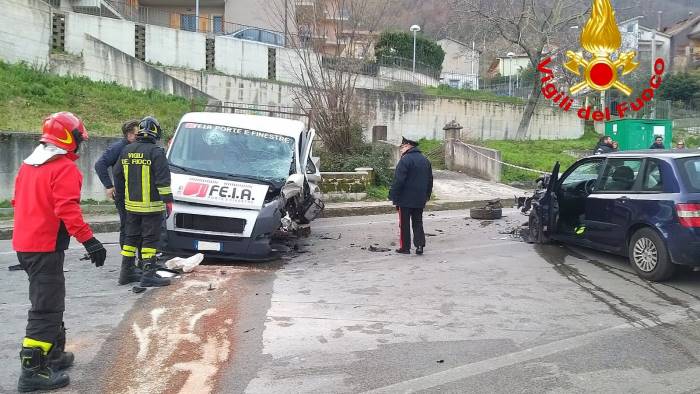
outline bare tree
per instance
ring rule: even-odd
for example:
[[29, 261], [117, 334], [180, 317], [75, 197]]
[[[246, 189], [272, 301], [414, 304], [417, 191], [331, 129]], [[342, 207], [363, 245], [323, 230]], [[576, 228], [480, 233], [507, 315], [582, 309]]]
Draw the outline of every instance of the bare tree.
[[294, 89], [294, 102], [310, 114], [311, 121], [326, 149], [332, 152], [345, 152], [358, 141], [361, 131], [360, 122], [355, 111], [355, 93], [358, 76], [372, 72], [373, 42], [386, 11], [388, 2], [377, 0], [309, 0], [303, 1], [275, 0], [272, 11], [281, 21], [287, 20], [287, 29], [290, 33], [286, 43], [287, 49], [281, 52], [285, 59], [285, 72], [290, 73], [298, 86]]
[[[529, 58], [532, 64], [536, 66], [543, 60], [546, 50], [556, 47], [561, 37], [567, 34], [572, 26], [580, 24], [587, 10], [588, 2], [579, 0], [454, 0], [455, 15], [469, 19], [486, 30], [495, 31], [498, 37], [520, 48]], [[516, 137], [521, 139], [526, 137], [530, 122], [541, 94], [541, 82], [536, 78], [517, 131]]]

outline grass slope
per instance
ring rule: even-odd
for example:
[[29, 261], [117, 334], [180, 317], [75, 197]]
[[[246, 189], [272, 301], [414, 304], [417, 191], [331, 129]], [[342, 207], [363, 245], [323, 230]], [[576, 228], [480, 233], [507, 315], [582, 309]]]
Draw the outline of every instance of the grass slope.
[[187, 99], [150, 90], [144, 91], [136, 91], [111, 83], [94, 82], [82, 77], [62, 77], [36, 70], [24, 65], [11, 65], [0, 61], [0, 114], [0, 130], [40, 132], [43, 118], [53, 112], [70, 111], [82, 118], [89, 132], [94, 135], [115, 136], [120, 134], [121, 123], [129, 119], [153, 115], [158, 118], [166, 133], [171, 133], [182, 115], [190, 110], [190, 103]]
[[[567, 140], [543, 140], [507, 141], [496, 140], [479, 142], [480, 145], [501, 151], [501, 157], [504, 162], [550, 173], [556, 161], [560, 161], [562, 172], [578, 159], [565, 151], [578, 150], [593, 150], [600, 136], [589, 130], [579, 139]], [[527, 182], [537, 179], [538, 174], [505, 166], [503, 166], [502, 183]]]

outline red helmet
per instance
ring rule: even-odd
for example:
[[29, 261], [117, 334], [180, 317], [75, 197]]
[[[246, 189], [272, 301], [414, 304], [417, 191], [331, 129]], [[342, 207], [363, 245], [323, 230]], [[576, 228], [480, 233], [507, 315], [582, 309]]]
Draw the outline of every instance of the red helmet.
[[43, 127], [43, 132], [40, 141], [46, 143], [50, 143], [70, 153], [77, 153], [81, 142], [88, 139], [88, 134], [81, 119], [69, 112], [59, 112], [49, 116], [44, 120]]

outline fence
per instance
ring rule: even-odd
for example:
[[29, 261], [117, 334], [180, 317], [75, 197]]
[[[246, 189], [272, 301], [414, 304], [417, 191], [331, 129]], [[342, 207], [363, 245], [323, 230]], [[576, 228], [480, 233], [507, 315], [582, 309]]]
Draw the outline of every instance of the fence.
[[[94, 6], [74, 6], [73, 11], [96, 16], [127, 20], [140, 24], [147, 24], [216, 35], [239, 33], [243, 38], [281, 46], [285, 45], [284, 33], [267, 29], [225, 21], [223, 15], [195, 16], [197, 15], [173, 12], [158, 8], [140, 6], [135, 2], [119, 0], [95, 0]], [[61, 0], [45, 0], [48, 4], [58, 8]]]

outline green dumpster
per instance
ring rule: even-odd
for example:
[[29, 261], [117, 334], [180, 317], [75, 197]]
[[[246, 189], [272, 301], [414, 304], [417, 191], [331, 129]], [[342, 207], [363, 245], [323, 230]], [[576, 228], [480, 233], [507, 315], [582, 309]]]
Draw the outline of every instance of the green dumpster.
[[623, 151], [647, 149], [653, 144], [656, 136], [662, 136], [664, 139], [664, 144], [667, 149], [672, 149], [672, 121], [669, 119], [620, 119], [611, 121], [605, 123], [605, 135], [610, 137], [619, 143], [619, 150]]

